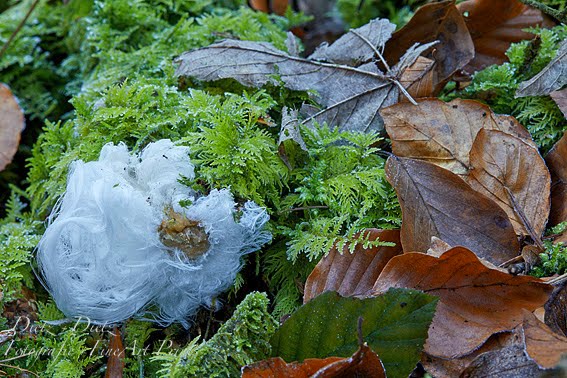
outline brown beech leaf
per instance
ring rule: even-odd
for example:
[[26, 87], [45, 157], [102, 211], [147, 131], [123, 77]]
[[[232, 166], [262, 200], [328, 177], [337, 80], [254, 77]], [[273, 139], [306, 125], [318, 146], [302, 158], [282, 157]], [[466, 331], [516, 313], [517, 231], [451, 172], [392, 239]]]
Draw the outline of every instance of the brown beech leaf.
[[539, 11], [524, 4], [518, 0], [468, 0], [457, 5], [458, 10], [465, 15], [466, 25], [474, 41], [475, 57], [464, 69], [466, 73], [471, 74], [493, 64], [500, 64], [508, 60], [505, 53], [512, 43], [533, 38], [533, 34], [523, 31], [523, 29], [538, 26], [549, 27], [555, 25]]
[[468, 173], [469, 165], [469, 152], [478, 131], [483, 128], [500, 130], [519, 137], [533, 145], [529, 132], [512, 117], [495, 115], [488, 106], [475, 101], [457, 99], [447, 103], [437, 99], [423, 99], [418, 101], [418, 106], [405, 103], [401, 103], [382, 109], [380, 113], [384, 121], [386, 130], [392, 141], [392, 152], [398, 156], [424, 160], [436, 164], [457, 174], [464, 175]]
[[375, 352], [365, 344], [356, 351], [354, 355], [348, 358], [331, 357], [324, 359], [305, 359], [302, 363], [294, 362], [287, 365], [284, 360], [279, 357], [273, 358], [244, 367], [242, 371], [242, 378], [307, 378], [311, 377], [324, 378], [353, 377], [385, 378], [385, 372], [381, 361]]
[[480, 129], [472, 146], [469, 157], [471, 170], [466, 180], [471, 187], [495, 201], [507, 214], [517, 234], [535, 236], [538, 241], [545, 228], [549, 214], [550, 206], [550, 187], [551, 183], [550, 174], [543, 159], [536, 148], [514, 136], [497, 130]]
[[562, 90], [551, 92], [550, 95], [564, 115], [567, 119], [567, 88]]
[[369, 240], [378, 240], [395, 243], [394, 247], [381, 246], [365, 249], [359, 243], [352, 254], [349, 250], [349, 246], [345, 245], [341, 254], [335, 247], [319, 262], [306, 281], [304, 292], [304, 304], [325, 291], [335, 291], [345, 297], [350, 296], [365, 296], [370, 292], [380, 273], [389, 260], [393, 257], [402, 253], [399, 230], [386, 230], [371, 229], [366, 230]]
[[532, 360], [525, 354], [525, 346], [523, 342], [523, 332], [520, 326], [516, 328], [513, 333], [509, 334], [507, 341], [501, 347], [497, 347], [493, 349], [485, 350], [484, 346], [480, 349], [485, 352], [479, 354], [473, 353], [475, 357], [465, 370], [459, 376], [463, 378], [479, 378], [483, 377], [500, 378], [515, 378], [538, 377], [545, 377], [544, 373], [550, 374], [549, 377], [554, 377], [555, 372], [542, 369]]
[[25, 125], [24, 115], [16, 99], [8, 87], [0, 82], [0, 171], [2, 171], [12, 160], [18, 148], [21, 133]]
[[552, 226], [567, 220], [567, 132], [565, 132], [563, 136], [555, 145], [546, 156], [545, 160], [550, 171], [551, 175], [551, 208], [549, 220], [549, 225]]
[[523, 355], [523, 342], [520, 335], [516, 332], [503, 332], [491, 336], [480, 348], [465, 356], [458, 358], [448, 359], [444, 359], [431, 356], [426, 353], [423, 353], [421, 361], [425, 369], [436, 378], [445, 378], [460, 377], [463, 371], [480, 355], [489, 352], [499, 353], [499, 351], [514, 345], [519, 345], [518, 351]]
[[523, 327], [526, 350], [527, 354], [542, 368], [549, 369], [557, 366], [561, 360], [561, 357], [567, 353], [567, 337], [554, 332], [545, 324], [538, 320], [534, 314], [527, 310], [523, 310], [524, 319], [523, 320]]
[[281, 357], [276, 357], [265, 360], [246, 366], [242, 368], [242, 378], [310, 378], [322, 368], [328, 365], [345, 359], [340, 357], [331, 357], [323, 359], [305, 359], [302, 363], [297, 362], [287, 363]]
[[105, 378], [122, 378], [125, 364], [124, 358], [125, 356], [125, 352], [120, 333], [119, 328], [115, 327], [113, 331], [110, 335], [110, 341], [108, 350], [109, 354], [106, 371]]
[[496, 265], [500, 264], [516, 256], [519, 252], [519, 244], [512, 226], [505, 212], [493, 201], [482, 194], [475, 191], [456, 174], [435, 165], [422, 161], [391, 156], [386, 163], [386, 176], [396, 191], [402, 210], [401, 242], [404, 251], [426, 252], [430, 245], [431, 237], [436, 236], [450, 245], [468, 247], [481, 257]]
[[515, 276], [487, 268], [474, 253], [463, 247], [455, 247], [438, 258], [420, 253], [408, 253], [392, 258], [380, 275], [373, 289], [373, 294], [385, 293], [390, 287], [418, 289], [441, 298], [429, 331], [429, 335], [425, 347], [425, 352], [433, 356], [443, 358], [455, 358], [465, 356], [480, 347], [492, 334], [511, 330], [523, 320], [523, 308], [534, 310], [544, 304], [552, 290], [552, 286], [536, 278], [528, 276]]
[[[411, 96], [414, 99], [422, 98], [431, 96], [433, 92], [434, 66], [436, 61], [420, 56], [419, 56], [415, 62], [403, 72], [400, 78], [400, 82]], [[410, 102], [408, 98], [403, 94], [399, 94], [399, 102]]]
[[474, 46], [462, 16], [455, 6], [453, 1], [443, 1], [437, 3], [427, 4], [419, 8], [409, 22], [401, 29], [394, 33], [392, 37], [386, 44], [384, 55], [386, 60], [392, 65], [399, 61], [403, 54], [416, 42], [425, 43], [436, 41], [441, 42], [434, 46], [432, 54], [435, 64], [431, 78], [426, 79], [432, 81], [433, 90], [429, 95], [436, 95], [453, 74], [464, 67], [474, 56]]

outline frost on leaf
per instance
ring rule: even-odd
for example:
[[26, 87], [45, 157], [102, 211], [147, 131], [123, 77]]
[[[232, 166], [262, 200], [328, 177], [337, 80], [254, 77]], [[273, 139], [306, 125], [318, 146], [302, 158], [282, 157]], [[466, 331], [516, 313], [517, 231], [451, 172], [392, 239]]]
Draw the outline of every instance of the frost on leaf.
[[[317, 92], [312, 96], [323, 108], [303, 107], [302, 112], [307, 118], [302, 122], [307, 123], [314, 121], [340, 127], [342, 130], [361, 131], [382, 131], [383, 123], [378, 112], [380, 108], [394, 104], [398, 101], [399, 92], [405, 90], [398, 80], [401, 73], [413, 63], [421, 53], [433, 45], [411, 46], [398, 63], [391, 70], [388, 66], [385, 73], [378, 68], [384, 61], [381, 55], [386, 41], [393, 30], [393, 25], [384, 20], [375, 20], [361, 28], [353, 30], [331, 45], [322, 45], [310, 58], [306, 59], [287, 54], [268, 43], [234, 40], [225, 40], [203, 48], [183, 53], [176, 61], [179, 65], [176, 71], [177, 76], [188, 76], [207, 81], [231, 78], [246, 86], [259, 87], [269, 83], [276, 84], [280, 83], [290, 90]], [[354, 64], [363, 61], [369, 62], [356, 67], [335, 62]]]

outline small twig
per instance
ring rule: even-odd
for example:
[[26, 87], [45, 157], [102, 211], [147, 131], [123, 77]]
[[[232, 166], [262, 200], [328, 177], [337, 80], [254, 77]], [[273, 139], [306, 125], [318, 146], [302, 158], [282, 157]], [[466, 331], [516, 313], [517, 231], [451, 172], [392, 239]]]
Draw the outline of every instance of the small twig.
[[533, 240], [537, 247], [541, 249], [541, 251], [545, 251], [545, 248], [541, 240], [540, 236], [536, 235], [535, 231], [528, 220], [521, 208], [516, 204], [515, 198], [510, 189], [506, 185], [504, 187], [508, 195], [514, 211], [516, 215], [520, 218], [524, 226]]
[[564, 24], [567, 24], [567, 12], [557, 10], [546, 5], [538, 1], [534, 0], [519, 0], [523, 3], [537, 9], [550, 16], [554, 18], [558, 21]]
[[388, 64], [382, 55], [372, 43], [371, 41], [370, 41], [364, 36], [354, 29], [349, 30], [357, 36], [371, 48], [374, 52], [377, 57], [381, 60], [385, 67], [388, 72], [390, 72], [390, 68]]
[[523, 256], [519, 255], [521, 256], [517, 256], [497, 266], [500, 268], [505, 268], [512, 264], [519, 263], [524, 261]]
[[28, 19], [35, 8], [39, 3], [39, 0], [35, 0], [32, 4], [30, 8], [23, 19], [21, 21], [16, 28], [12, 33], [9, 38], [5, 43], [0, 51], [0, 60], [9, 46], [15, 38], [16, 36], [23, 27]]
[[546, 283], [556, 286], [560, 285], [562, 283], [567, 280], [567, 273], [562, 275], [546, 281]]
[[357, 328], [358, 337], [358, 341], [359, 347], [362, 347], [364, 343], [364, 341], [362, 329], [363, 322], [364, 320], [362, 316], [361, 315], [358, 319]]
[[[389, 74], [391, 74], [391, 70], [390, 67], [386, 61], [383, 56], [373, 44], [366, 37], [362, 35], [355, 29], [350, 30], [353, 34], [357, 36], [364, 42], [373, 50], [375, 55], [379, 58]], [[394, 78], [389, 79], [398, 86], [401, 91], [408, 99], [413, 105], [417, 105], [417, 103], [398, 80]]]

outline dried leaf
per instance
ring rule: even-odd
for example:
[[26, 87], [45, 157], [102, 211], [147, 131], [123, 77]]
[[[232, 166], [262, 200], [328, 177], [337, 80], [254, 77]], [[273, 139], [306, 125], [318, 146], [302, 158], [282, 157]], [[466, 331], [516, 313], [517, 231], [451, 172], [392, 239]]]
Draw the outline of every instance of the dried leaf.
[[296, 142], [304, 151], [307, 151], [307, 147], [300, 133], [299, 127], [298, 112], [295, 110], [290, 110], [284, 106], [282, 110], [282, 126], [278, 143], [280, 145], [287, 140], [292, 140]]
[[563, 136], [547, 154], [545, 160], [551, 174], [551, 209], [549, 219], [549, 225], [552, 226], [567, 220], [567, 132], [565, 132]]
[[110, 341], [108, 350], [109, 354], [105, 376], [105, 378], [122, 378], [125, 364], [124, 358], [125, 356], [125, 352], [121, 337], [119, 328], [115, 327], [113, 331], [110, 336]]
[[255, 10], [261, 11], [267, 13], [274, 13], [280, 15], [284, 15], [286, 10], [288, 6], [288, 0], [248, 0], [248, 5]]
[[546, 324], [555, 332], [567, 336], [567, 281], [560, 286], [556, 288], [545, 305], [545, 312], [544, 319]]
[[526, 354], [521, 329], [514, 331], [509, 342], [501, 348], [487, 351], [478, 355], [461, 374], [460, 377], [467, 378], [483, 378], [487, 377], [496, 378], [512, 378], [543, 377], [545, 371], [537, 366]]
[[381, 110], [386, 130], [392, 141], [392, 152], [398, 156], [424, 160], [440, 166], [460, 175], [467, 175], [469, 168], [469, 153], [478, 131], [483, 128], [499, 130], [516, 136], [535, 146], [528, 131], [512, 117], [495, 115], [488, 106], [475, 101], [457, 99], [447, 103], [437, 99], [423, 99], [418, 101], [418, 106], [405, 103], [400, 103]]
[[433, 92], [429, 95], [434, 95], [438, 93], [453, 74], [464, 67], [474, 56], [474, 46], [462, 16], [455, 6], [453, 1], [444, 1], [436, 3], [427, 4], [419, 8], [409, 22], [401, 29], [393, 34], [392, 38], [387, 42], [384, 54], [386, 59], [391, 65], [399, 61], [402, 56], [414, 43], [418, 42], [423, 44], [435, 41], [441, 42], [433, 48], [432, 56], [435, 61], [434, 73], [432, 77], [427, 79], [433, 82]]
[[291, 32], [287, 32], [287, 36], [285, 42], [288, 53], [292, 56], [298, 57], [301, 51], [301, 48], [297, 37]]
[[498, 334], [492, 335], [480, 348], [465, 356], [459, 358], [449, 359], [444, 359], [431, 356], [424, 353], [421, 361], [425, 369], [436, 378], [446, 378], [461, 377], [464, 370], [472, 364], [481, 355], [488, 352], [497, 353], [501, 350], [504, 354], [509, 353], [503, 349], [509, 348], [517, 344], [521, 345], [517, 350], [523, 354], [523, 343], [519, 334], [515, 332], [504, 332]]
[[471, 187], [495, 201], [507, 214], [518, 235], [534, 235], [538, 241], [545, 229], [550, 210], [550, 192], [551, 178], [544, 161], [537, 149], [516, 137], [500, 131], [482, 129], [478, 132], [470, 152], [470, 164], [471, 170], [466, 180]]
[[373, 294], [380, 294], [393, 287], [413, 288], [441, 298], [433, 321], [429, 330], [429, 336], [424, 349], [430, 355], [442, 358], [455, 358], [465, 356], [482, 345], [492, 334], [510, 330], [523, 321], [523, 308], [533, 310], [545, 303], [553, 287], [531, 276], [515, 276], [488, 268], [481, 263], [474, 253], [463, 247], [455, 247], [438, 258], [420, 253], [408, 253], [392, 258], [380, 275], [373, 289]]
[[17, 151], [20, 139], [20, 135], [25, 125], [24, 115], [19, 105], [17, 100], [13, 95], [9, 88], [0, 82], [0, 171], [2, 171], [12, 160]]
[[307, 359], [300, 363], [294, 362], [287, 365], [284, 360], [278, 357], [263, 361], [244, 367], [242, 371], [242, 378], [307, 378], [311, 377], [316, 378], [362, 377], [373, 378], [385, 378], [385, 373], [382, 363], [377, 355], [365, 344], [356, 351], [354, 355], [348, 358], [343, 358], [331, 357], [324, 359]]
[[462, 14], [466, 14], [466, 25], [474, 42], [475, 58], [465, 67], [464, 71], [470, 74], [494, 64], [500, 64], [508, 60], [505, 53], [512, 43], [533, 38], [533, 34], [523, 31], [523, 29], [538, 26], [548, 27], [554, 25], [540, 11], [530, 7], [517, 0], [469, 0], [456, 5]]
[[242, 378], [310, 378], [322, 368], [332, 363], [345, 360], [344, 358], [338, 357], [330, 357], [323, 359], [305, 359], [302, 363], [297, 362], [287, 363], [280, 357], [276, 357], [265, 360], [246, 366], [242, 368]]
[[567, 88], [562, 90], [551, 92], [550, 95], [564, 115], [567, 119]]
[[534, 314], [527, 310], [523, 310], [524, 319], [523, 320], [523, 327], [526, 350], [527, 354], [542, 368], [549, 369], [557, 366], [561, 360], [561, 357], [567, 353], [567, 337], [553, 332], [547, 325], [538, 320]]
[[529, 80], [520, 83], [515, 97], [536, 96], [547, 95], [554, 91], [558, 90], [567, 85], [567, 39], [561, 43], [561, 44], [555, 58], [535, 76]]
[[309, 59], [354, 66], [369, 62], [375, 55], [375, 49], [383, 47], [396, 29], [396, 25], [390, 22], [386, 19], [375, 19], [361, 27], [350, 31], [338, 39], [330, 46], [325, 42], [320, 45], [308, 58]]
[[364, 318], [361, 329], [362, 337], [381, 358], [388, 378], [407, 377], [418, 361], [437, 302], [437, 298], [414, 290], [400, 289], [393, 289], [382, 295], [364, 299], [344, 298], [333, 292], [325, 292], [302, 306], [287, 319], [272, 338], [272, 356], [278, 356], [288, 361], [302, 361], [307, 358], [324, 358], [330, 356], [348, 357], [357, 350], [359, 344], [356, 333], [359, 317]]
[[[329, 63], [295, 57], [277, 49], [268, 43], [233, 40], [225, 40], [203, 48], [183, 53], [176, 61], [179, 65], [175, 73], [180, 76], [190, 76], [206, 81], [231, 78], [247, 86], [260, 87], [267, 83], [282, 84], [289, 89], [303, 91], [316, 91], [315, 99], [324, 109], [305, 113], [308, 118], [304, 123], [309, 123], [314, 121], [340, 127], [344, 130], [364, 131], [380, 131], [384, 127], [378, 111], [381, 107], [392, 105], [397, 102], [398, 94], [397, 76], [413, 63], [412, 57], [416, 59], [422, 49], [429, 46], [422, 46], [411, 48], [403, 63], [394, 67], [388, 75], [381, 73], [373, 61], [356, 68], [339, 64]], [[376, 38], [370, 33], [382, 33], [379, 28], [370, 28], [367, 33], [368, 39], [380, 41], [384, 38], [382, 34]], [[337, 41], [326, 49], [335, 52], [334, 46], [338, 43], [336, 54], [340, 54], [343, 42]], [[383, 49], [379, 44], [376, 49]]]
[[378, 239], [382, 241], [395, 243], [396, 247], [373, 247], [365, 250], [359, 243], [355, 248], [354, 252], [349, 252], [349, 245], [345, 245], [341, 254], [335, 247], [319, 262], [306, 281], [304, 292], [304, 304], [325, 291], [335, 291], [344, 297], [355, 296], [364, 296], [369, 293], [386, 263], [393, 257], [402, 253], [399, 230], [384, 230], [370, 229], [366, 231], [369, 240], [373, 241]]
[[[434, 72], [435, 61], [421, 56], [419, 56], [415, 62], [403, 72], [401, 77], [400, 82], [411, 96], [415, 99], [427, 97], [431, 96], [434, 91], [434, 85], [433, 81], [435, 73]], [[404, 95], [400, 93], [399, 100], [401, 102], [409, 102], [409, 99]]]
[[481, 257], [496, 265], [500, 264], [516, 256], [519, 252], [519, 244], [512, 226], [505, 212], [489, 198], [475, 191], [458, 176], [447, 170], [426, 162], [392, 156], [386, 162], [386, 176], [396, 191], [402, 210], [401, 242], [404, 251], [426, 252], [433, 236], [440, 238], [449, 244], [468, 247]]
[[439, 257], [444, 253], [451, 249], [453, 247], [441, 239], [440, 239], [435, 236], [434, 235], [431, 239], [431, 243], [430, 247], [427, 251], [427, 254], [435, 257]]
[[350, 358], [335, 362], [319, 370], [313, 377], [314, 378], [364, 377], [367, 378], [384, 378], [386, 377], [383, 364], [377, 354], [364, 343], [355, 354]]

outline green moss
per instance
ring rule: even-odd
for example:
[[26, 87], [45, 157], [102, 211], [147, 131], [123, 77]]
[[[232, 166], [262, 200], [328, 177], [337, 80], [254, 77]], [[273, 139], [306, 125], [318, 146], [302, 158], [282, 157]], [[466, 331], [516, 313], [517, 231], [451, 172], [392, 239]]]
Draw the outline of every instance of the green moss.
[[32, 251], [39, 241], [40, 237], [41, 223], [33, 220], [21, 212], [25, 207], [14, 190], [7, 204], [8, 213], [5, 219], [0, 220], [0, 251], [2, 251], [2, 257], [0, 260], [0, 285], [3, 295], [0, 299], [0, 303], [8, 302], [14, 299], [15, 294], [19, 293], [22, 285], [25, 284], [29, 287], [34, 287], [34, 282], [30, 263], [32, 256]]
[[357, 28], [367, 23], [372, 19], [377, 18], [386, 18], [397, 25], [402, 27], [411, 18], [415, 9], [420, 5], [424, 4], [426, 1], [418, 0], [389, 0], [385, 1], [381, 0], [337, 0], [337, 6], [338, 10], [345, 21], [352, 28]]
[[[540, 254], [540, 262], [537, 266], [533, 268], [530, 274], [539, 277], [549, 277], [556, 274], [561, 275], [567, 273], [567, 246], [565, 243], [561, 242], [555, 244], [549, 240], [544, 240], [545, 253]], [[557, 235], [563, 233], [567, 230], [567, 222], [563, 222], [548, 230], [547, 235]]]
[[541, 38], [537, 41], [525, 41], [512, 45], [507, 53], [510, 62], [497, 66], [492, 66], [475, 74], [471, 84], [466, 89], [451, 96], [477, 99], [486, 102], [496, 113], [509, 114], [514, 116], [527, 128], [542, 151], [547, 151], [562, 135], [567, 126], [567, 122], [564, 116], [555, 103], [549, 96], [539, 96], [519, 98], [515, 98], [515, 93], [520, 83], [529, 79], [539, 72], [552, 60], [556, 53], [560, 42], [567, 38], [567, 26], [558, 26], [552, 29], [543, 29], [532, 31]]
[[233, 315], [218, 331], [210, 340], [197, 345], [198, 339], [195, 339], [179, 352], [164, 354], [153, 358], [163, 362], [163, 368], [159, 373], [161, 377], [240, 377], [240, 368], [247, 364], [267, 358], [271, 354], [270, 338], [274, 334], [278, 324], [268, 311], [269, 301], [265, 293], [254, 292], [247, 295], [245, 299], [238, 305]]

